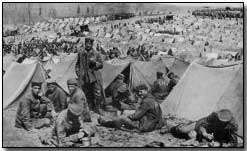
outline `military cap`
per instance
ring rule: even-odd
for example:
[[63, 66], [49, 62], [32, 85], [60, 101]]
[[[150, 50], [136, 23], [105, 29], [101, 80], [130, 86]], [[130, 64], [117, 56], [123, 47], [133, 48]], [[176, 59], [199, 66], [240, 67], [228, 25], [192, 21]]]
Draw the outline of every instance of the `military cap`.
[[46, 83], [49, 84], [56, 84], [56, 80], [52, 78], [50, 78], [46, 80]]
[[118, 74], [117, 78], [120, 79], [124, 79], [125, 77], [126, 76], [122, 74]]
[[162, 77], [163, 75], [163, 73], [158, 71], [157, 73], [156, 71], [156, 76], [158, 77]]
[[230, 122], [228, 121], [232, 120], [233, 116], [232, 112], [228, 109], [222, 109], [216, 112], [216, 113], [219, 120], [223, 122]]
[[85, 43], [88, 42], [93, 43], [94, 41], [93, 37], [89, 37], [89, 36], [85, 38]]
[[82, 114], [83, 108], [81, 106], [74, 103], [70, 103], [72, 104], [69, 104], [68, 109], [72, 114], [76, 116], [80, 116]]
[[137, 87], [137, 89], [138, 91], [143, 90], [148, 90], [148, 87], [144, 84], [140, 85]]
[[37, 86], [41, 87], [42, 83], [40, 82], [32, 81], [31, 86], [32, 87]]
[[67, 80], [67, 85], [76, 85], [77, 87], [78, 83], [78, 82], [76, 78], [71, 78]]

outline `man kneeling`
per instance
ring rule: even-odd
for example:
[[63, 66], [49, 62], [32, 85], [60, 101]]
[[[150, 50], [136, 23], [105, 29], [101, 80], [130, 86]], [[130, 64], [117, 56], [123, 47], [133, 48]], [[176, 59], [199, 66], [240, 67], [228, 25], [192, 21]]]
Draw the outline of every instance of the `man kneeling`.
[[107, 127], [120, 128], [125, 127], [123, 128], [132, 129], [137, 129], [137, 132], [150, 132], [156, 129], [160, 129], [164, 124], [162, 117], [162, 112], [160, 106], [155, 100], [155, 99], [148, 91], [148, 90], [147, 86], [143, 85], [142, 85], [138, 87], [139, 95], [140, 95], [142, 100], [141, 101], [139, 108], [136, 110], [134, 114], [128, 116], [124, 116], [117, 118], [118, 119], [108, 121], [100, 117], [97, 122], [102, 125]]

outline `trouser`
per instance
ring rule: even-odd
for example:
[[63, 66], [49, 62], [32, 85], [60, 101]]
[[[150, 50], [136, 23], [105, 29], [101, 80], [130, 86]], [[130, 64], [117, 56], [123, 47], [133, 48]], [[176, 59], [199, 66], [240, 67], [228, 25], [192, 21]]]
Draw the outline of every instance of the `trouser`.
[[83, 90], [85, 93], [89, 107], [90, 110], [93, 110], [98, 112], [98, 111], [101, 107], [103, 103], [104, 99], [103, 93], [102, 91], [102, 87], [100, 83], [99, 82], [96, 82], [92, 83], [88, 83], [83, 86]]
[[128, 118], [125, 116], [121, 116], [117, 118], [112, 120], [113, 119], [108, 119], [100, 121], [100, 124], [103, 126], [111, 128], [118, 128], [118, 129], [122, 127], [126, 128], [127, 129], [138, 129], [139, 125], [139, 122], [137, 121], [132, 121]]
[[170, 132], [176, 137], [186, 139], [190, 139], [189, 132], [190, 134], [190, 132], [195, 130], [195, 126], [196, 124], [195, 122], [191, 122], [187, 124], [180, 124], [176, 126], [171, 128]]

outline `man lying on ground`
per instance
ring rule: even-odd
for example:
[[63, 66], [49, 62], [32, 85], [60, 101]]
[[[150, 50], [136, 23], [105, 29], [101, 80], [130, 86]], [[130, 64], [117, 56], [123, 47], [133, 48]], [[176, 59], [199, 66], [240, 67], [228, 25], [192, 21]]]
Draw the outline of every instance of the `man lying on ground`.
[[214, 145], [219, 144], [218, 146], [226, 147], [235, 146], [237, 145], [237, 138], [236, 134], [238, 130], [238, 125], [235, 120], [231, 111], [227, 109], [223, 109], [216, 112], [211, 113], [209, 116], [202, 118], [195, 122], [191, 122], [188, 124], [180, 124], [174, 127], [161, 129], [161, 133], [163, 134], [168, 132], [172, 133], [175, 137], [187, 139], [191, 139], [198, 140], [199, 142], [206, 141], [213, 142], [217, 142], [219, 143], [214, 143]]

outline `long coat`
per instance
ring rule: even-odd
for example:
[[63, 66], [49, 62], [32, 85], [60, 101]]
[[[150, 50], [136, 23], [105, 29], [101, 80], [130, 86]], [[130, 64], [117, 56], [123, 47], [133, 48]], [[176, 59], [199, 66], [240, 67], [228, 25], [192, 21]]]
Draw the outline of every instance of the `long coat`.
[[56, 86], [55, 90], [53, 90], [55, 91], [51, 93], [47, 91], [45, 95], [46, 97], [50, 99], [53, 105], [53, 107], [55, 111], [56, 112], [60, 112], [66, 108], [67, 108], [67, 96], [65, 92], [60, 88]]
[[[79, 86], [82, 87], [85, 83], [89, 84], [95, 82], [102, 84], [102, 76], [100, 71], [99, 70], [103, 68], [103, 62], [101, 57], [99, 53], [93, 49], [92, 50], [88, 52], [85, 50], [81, 52], [78, 53], [78, 57], [77, 61], [76, 66], [77, 75], [79, 79]], [[91, 59], [95, 61], [95, 63], [92, 62]]]
[[[15, 123], [15, 127], [22, 128], [26, 129], [27, 130], [31, 129], [34, 125], [33, 126], [32, 120], [35, 119], [42, 118], [43, 114], [42, 112], [46, 112], [45, 113], [45, 115], [47, 111], [50, 110], [48, 106], [47, 105], [50, 101], [49, 99], [45, 97], [39, 98], [35, 98], [32, 93], [33, 92], [30, 92], [21, 100], [18, 106], [16, 116]], [[45, 102], [47, 103], [42, 103]]]
[[131, 120], [134, 121], [139, 121], [139, 130], [143, 132], [148, 132], [161, 128], [164, 124], [162, 117], [162, 111], [159, 104], [156, 102], [154, 97], [150, 94], [148, 94], [142, 101], [139, 107], [136, 112], [132, 115], [130, 117]]
[[86, 121], [90, 121], [91, 120], [90, 113], [88, 105], [85, 94], [84, 93], [80, 88], [76, 88], [75, 92], [71, 95], [70, 100], [69, 99], [68, 104], [76, 104], [82, 107], [80, 108], [83, 108], [83, 111], [81, 116], [82, 120]]

